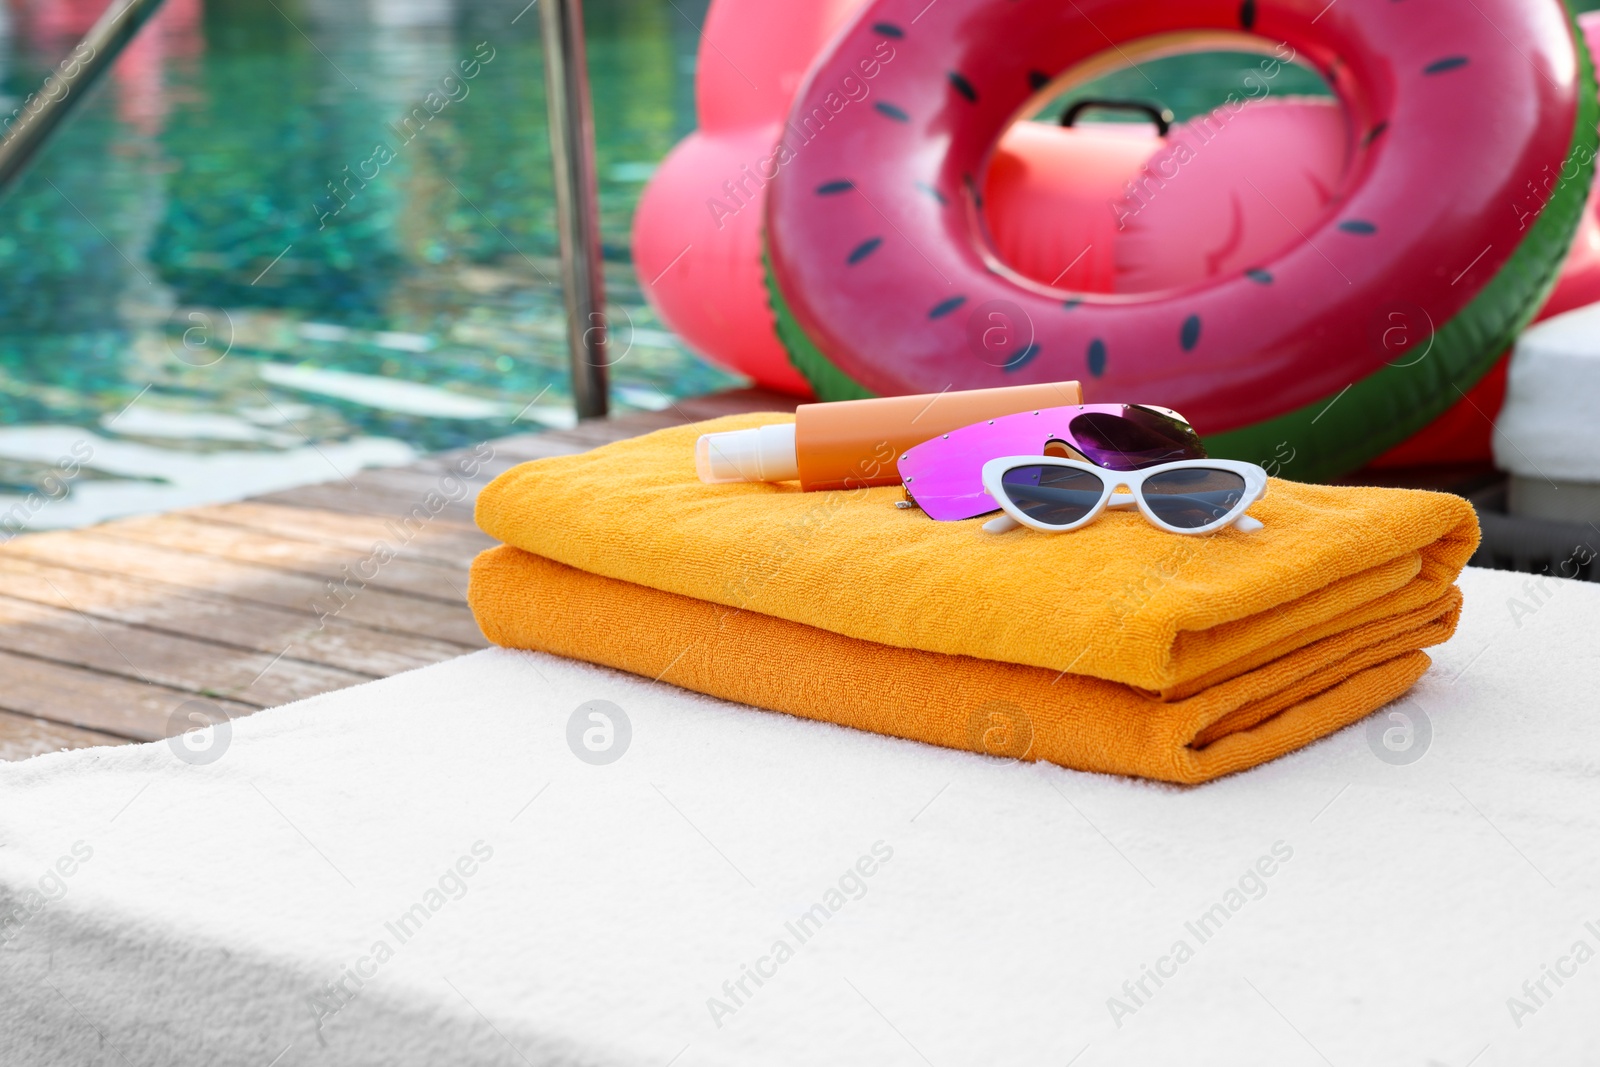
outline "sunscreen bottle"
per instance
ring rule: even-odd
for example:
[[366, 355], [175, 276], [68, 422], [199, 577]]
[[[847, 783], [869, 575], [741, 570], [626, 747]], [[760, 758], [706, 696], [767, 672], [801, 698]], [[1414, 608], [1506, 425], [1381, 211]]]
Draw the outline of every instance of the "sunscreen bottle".
[[895, 461], [903, 451], [927, 440], [971, 424], [1024, 411], [1082, 404], [1080, 383], [1071, 381], [974, 390], [799, 405], [793, 422], [704, 435], [696, 443], [696, 469], [704, 483], [800, 481], [803, 491], [847, 489], [900, 483]]

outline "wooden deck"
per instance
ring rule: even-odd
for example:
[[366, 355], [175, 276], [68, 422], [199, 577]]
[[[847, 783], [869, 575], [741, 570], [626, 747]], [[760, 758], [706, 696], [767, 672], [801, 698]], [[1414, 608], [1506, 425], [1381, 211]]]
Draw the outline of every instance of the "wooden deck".
[[[472, 524], [472, 506], [479, 488], [499, 472], [525, 460], [575, 452], [659, 428], [736, 412], [793, 409], [794, 399], [752, 389], [683, 401], [667, 410], [583, 423], [574, 428], [489, 441], [494, 453], [462, 493], [448, 477], [465, 451], [433, 455], [408, 467], [366, 470], [352, 477], [227, 504], [113, 521], [85, 529], [27, 534], [0, 545], [0, 759], [13, 760], [63, 748], [157, 740], [177, 731], [173, 713], [198, 698], [233, 717], [458, 656], [486, 645], [464, 602], [469, 560], [494, 542]], [[457, 497], [424, 522], [414, 516], [430, 493]], [[381, 541], [399, 550], [363, 584], [375, 545]]]

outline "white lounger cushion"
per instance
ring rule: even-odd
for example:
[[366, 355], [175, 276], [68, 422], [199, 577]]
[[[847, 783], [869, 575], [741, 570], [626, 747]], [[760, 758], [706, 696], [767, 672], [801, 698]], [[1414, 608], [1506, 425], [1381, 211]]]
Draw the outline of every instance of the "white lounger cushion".
[[[1594, 1062], [1600, 1055], [1600, 959], [1574, 960], [1574, 945], [1600, 945], [1600, 588], [1469, 569], [1463, 627], [1406, 702], [1414, 763], [1392, 763], [1405, 723], [1376, 717], [1275, 763], [1192, 790], [983, 758], [728, 705], [648, 681], [549, 657], [495, 650], [238, 720], [223, 756], [207, 766], [181, 762], [167, 744], [65, 753], [0, 767], [0, 918], [17, 905], [0, 958], [0, 1064], [190, 1065], [618, 1064], [645, 1067], [1034, 1064], [1493, 1065]], [[609, 766], [581, 762], [566, 741], [572, 711], [596, 698], [615, 702], [632, 722], [629, 749]], [[343, 1003], [325, 987], [356, 967], [369, 975]], [[392, 925], [417, 904], [405, 941]], [[789, 927], [812, 910], [804, 941]]]
[[1572, 310], [1531, 327], [1518, 339], [1509, 368], [1506, 401], [1497, 421], [1493, 444], [1496, 466], [1521, 477], [1600, 484], [1600, 354], [1600, 302]]

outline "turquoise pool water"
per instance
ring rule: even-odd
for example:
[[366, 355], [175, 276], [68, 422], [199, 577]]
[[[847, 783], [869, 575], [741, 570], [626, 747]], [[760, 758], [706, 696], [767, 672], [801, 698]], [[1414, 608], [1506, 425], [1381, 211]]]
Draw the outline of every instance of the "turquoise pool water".
[[[525, 1], [172, 0], [0, 208], [0, 535], [20, 523], [49, 528], [330, 478], [426, 451], [571, 421], [537, 18]], [[670, 399], [739, 384], [686, 350], [645, 307], [626, 255], [632, 206], [655, 164], [693, 124], [692, 75], [704, 0], [593, 0], [585, 5], [597, 124], [603, 227], [618, 360], [611, 372], [614, 407], [664, 407]], [[0, 43], [7, 112], [32, 90], [104, 5], [39, 1], [12, 18]], [[42, 488], [52, 500], [30, 509], [26, 494]]]
[[[168, 0], [163, 11], [0, 206], [0, 541], [18, 529], [67, 526], [336, 478], [368, 465], [402, 463], [421, 452], [571, 421], [536, 10], [525, 0]], [[636, 199], [657, 162], [694, 125], [693, 73], [706, 0], [585, 0], [614, 349], [623, 353], [611, 372], [614, 407], [654, 407], [741, 381], [697, 359], [648, 310], [628, 260], [628, 230]], [[14, 109], [93, 21], [106, 0], [10, 0], [0, 7], [0, 92]], [[1155, 99], [1185, 119], [1221, 102], [1255, 65], [1254, 56], [1170, 58], [1116, 73], [1073, 94]], [[1277, 92], [1318, 92], [1321, 83], [1308, 72], [1286, 72]]]

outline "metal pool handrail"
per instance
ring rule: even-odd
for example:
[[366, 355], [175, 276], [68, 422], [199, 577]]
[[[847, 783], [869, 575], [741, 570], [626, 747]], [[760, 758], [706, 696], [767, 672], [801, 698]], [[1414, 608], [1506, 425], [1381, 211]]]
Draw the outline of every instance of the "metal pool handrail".
[[568, 342], [571, 386], [578, 418], [605, 417], [608, 407], [607, 347], [609, 324], [606, 318], [592, 116], [583, 27], [581, 0], [540, 0], [543, 51], [565, 305], [568, 318]]
[[72, 52], [47, 78], [39, 90], [27, 98], [0, 135], [0, 197], [7, 192], [53, 132], [112, 63], [145, 22], [160, 6], [163, 0], [114, 0]]
[[[608, 412], [607, 333], [591, 106], [580, 0], [543, 0], [541, 15], [558, 231], [560, 240], [564, 300], [568, 319], [569, 376], [578, 418], [604, 417]], [[163, 0], [114, 0], [80, 43], [17, 112], [0, 137], [0, 198], [7, 193], [50, 136], [159, 7]]]

